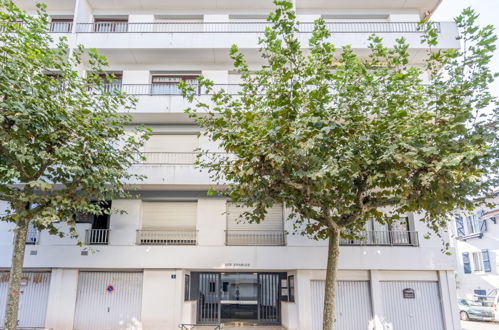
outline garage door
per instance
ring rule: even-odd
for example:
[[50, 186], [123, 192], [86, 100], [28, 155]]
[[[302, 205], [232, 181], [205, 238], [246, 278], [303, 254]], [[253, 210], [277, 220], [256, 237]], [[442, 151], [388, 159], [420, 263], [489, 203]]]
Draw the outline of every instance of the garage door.
[[74, 326], [75, 329], [84, 330], [138, 329], [140, 325], [142, 290], [142, 284], [143, 278], [142, 273], [136, 272], [80, 272], [79, 276]]
[[[369, 283], [366, 281], [339, 281], [337, 289], [336, 315], [337, 321], [335, 329], [340, 330], [359, 330], [368, 329], [369, 323], [372, 317], [370, 296], [369, 289]], [[322, 330], [324, 293], [325, 281], [311, 281], [312, 313], [312, 324], [313, 330]]]
[[[19, 327], [26, 328], [42, 328], [45, 326], [45, 322], [50, 282], [50, 272], [27, 272], [22, 274], [20, 303], [18, 316], [19, 322]], [[6, 307], [9, 276], [9, 272], [0, 272], [0, 325], [4, 325], [4, 314]]]
[[386, 324], [391, 324], [394, 330], [439, 330], [444, 329], [438, 283], [431, 281], [426, 282], [408, 281], [387, 281], [385, 282], [380, 282], [382, 295], [384, 316]]

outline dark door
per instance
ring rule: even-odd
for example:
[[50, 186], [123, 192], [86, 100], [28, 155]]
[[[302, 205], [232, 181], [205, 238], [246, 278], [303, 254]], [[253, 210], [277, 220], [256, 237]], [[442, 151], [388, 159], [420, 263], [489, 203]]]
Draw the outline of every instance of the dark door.
[[199, 286], [198, 309], [198, 323], [205, 324], [220, 323], [220, 273], [199, 273]]
[[258, 296], [258, 324], [279, 325], [280, 323], [280, 278], [280, 273], [259, 273], [258, 276], [259, 289]]

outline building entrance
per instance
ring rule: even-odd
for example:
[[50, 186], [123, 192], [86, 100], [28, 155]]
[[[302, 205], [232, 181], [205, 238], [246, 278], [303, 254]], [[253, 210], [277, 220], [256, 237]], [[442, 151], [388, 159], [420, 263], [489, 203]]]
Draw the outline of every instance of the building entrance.
[[285, 273], [228, 273], [200, 273], [193, 275], [193, 279], [199, 276], [198, 319], [198, 323], [231, 322], [246, 322], [256, 324], [280, 324], [280, 280], [287, 278]]

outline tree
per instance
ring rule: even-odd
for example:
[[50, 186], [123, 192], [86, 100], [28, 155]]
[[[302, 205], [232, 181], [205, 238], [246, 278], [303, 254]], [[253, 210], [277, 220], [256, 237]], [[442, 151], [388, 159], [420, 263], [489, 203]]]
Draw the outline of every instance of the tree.
[[[43, 6], [39, 4], [37, 16], [33, 17], [20, 10], [9, 0], [0, 0], [0, 97], [0, 200], [8, 202], [9, 208], [0, 220], [15, 223], [15, 238], [10, 275], [5, 323], [5, 329], [16, 329], [19, 300], [19, 290], [23, 264], [27, 231], [30, 224], [39, 230], [47, 230], [50, 234], [77, 237], [75, 226], [75, 213], [85, 213], [98, 215], [118, 211], [109, 209], [105, 201], [126, 196], [126, 184], [131, 179], [140, 179], [128, 172], [129, 167], [137, 161], [138, 152], [148, 132], [141, 128], [131, 132], [126, 130], [126, 125], [130, 123], [131, 116], [118, 113], [119, 109], [131, 110], [135, 101], [105, 83], [113, 80], [108, 76], [103, 82], [102, 75], [106, 60], [93, 49], [85, 53], [81, 46], [69, 54], [67, 42], [62, 39], [56, 43], [48, 34], [48, 17]], [[83, 64], [82, 55], [87, 57], [90, 74], [83, 78], [76, 68]], [[65, 232], [59, 222], [68, 226]]]
[[[317, 20], [305, 50], [299, 39], [299, 26], [289, 1], [275, 1], [277, 8], [267, 17], [271, 24], [259, 40], [261, 57], [265, 64], [255, 70], [248, 65], [242, 52], [234, 45], [229, 53], [243, 82], [237, 96], [214, 88], [213, 82], [202, 78], [198, 82], [212, 95], [210, 103], [199, 102], [193, 87], [182, 83], [183, 95], [193, 104], [187, 110], [208, 136], [227, 151], [227, 155], [214, 155], [203, 151], [198, 161], [218, 184], [214, 189], [231, 201], [250, 208], [242, 217], [247, 221], [259, 223], [273, 204], [283, 203], [290, 211], [295, 230], [313, 239], [329, 239], [323, 325], [323, 329], [332, 329], [335, 318], [336, 275], [340, 237], [356, 238], [366, 222], [372, 218], [382, 223], [390, 222], [409, 212], [419, 212], [430, 231], [439, 234], [446, 226], [447, 214], [456, 208], [471, 208], [482, 199], [471, 196], [486, 196], [497, 183], [497, 102], [487, 89], [495, 76], [488, 67], [496, 38], [491, 27], [480, 28], [475, 25], [477, 15], [469, 8], [456, 19], [464, 46], [463, 50], [437, 50], [437, 33], [434, 25], [423, 21], [420, 27], [424, 30], [422, 41], [429, 48], [423, 67], [410, 66], [409, 44], [401, 37], [392, 48], [387, 48], [380, 37], [374, 35], [369, 38], [369, 56], [360, 57], [349, 45], [337, 50], [329, 41], [331, 34], [322, 20]], [[426, 73], [429, 81], [422, 81]]]

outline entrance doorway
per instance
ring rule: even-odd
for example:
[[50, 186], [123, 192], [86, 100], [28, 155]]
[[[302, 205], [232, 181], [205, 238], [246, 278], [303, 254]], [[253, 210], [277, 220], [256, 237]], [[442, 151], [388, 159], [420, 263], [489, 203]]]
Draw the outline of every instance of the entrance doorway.
[[280, 280], [286, 278], [286, 273], [244, 273], [228, 272], [226, 273], [201, 273], [193, 274], [193, 279], [199, 276], [198, 319], [198, 323], [211, 323], [220, 322], [224, 323], [235, 322], [246, 322], [251, 324], [280, 325], [280, 304], [281, 300], [280, 291]]

